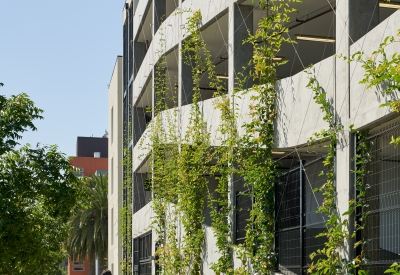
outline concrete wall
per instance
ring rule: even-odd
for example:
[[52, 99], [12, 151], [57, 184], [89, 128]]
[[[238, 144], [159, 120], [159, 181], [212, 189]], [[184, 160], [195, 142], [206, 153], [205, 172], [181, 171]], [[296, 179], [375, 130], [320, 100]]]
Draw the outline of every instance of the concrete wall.
[[122, 146], [123, 142], [122, 127], [122, 97], [123, 93], [122, 84], [122, 57], [117, 57], [117, 58], [111, 80], [109, 85], [108, 98], [108, 114], [109, 119], [108, 123], [109, 143], [108, 148], [109, 152], [108, 165], [109, 169], [108, 178], [108, 207], [109, 211], [108, 250], [108, 267], [111, 271], [113, 267], [113, 275], [119, 275], [121, 271], [119, 267], [119, 263], [122, 258], [121, 240], [118, 236], [118, 225], [119, 211], [122, 206], [122, 197], [121, 193], [122, 183], [122, 163], [123, 153]]
[[[277, 110], [278, 112], [276, 122], [275, 143], [277, 148], [286, 148], [304, 144], [312, 137], [315, 132], [319, 132], [323, 129], [328, 129], [329, 124], [323, 121], [324, 114], [313, 98], [315, 92], [306, 87], [309, 81], [309, 75], [303, 71], [293, 76], [285, 78], [277, 82], [276, 87], [278, 93], [277, 104]], [[311, 71], [313, 77], [315, 77], [326, 92], [328, 101], [333, 102], [334, 94], [334, 86], [335, 80], [333, 68], [334, 68], [335, 57], [332, 56], [314, 65]]]

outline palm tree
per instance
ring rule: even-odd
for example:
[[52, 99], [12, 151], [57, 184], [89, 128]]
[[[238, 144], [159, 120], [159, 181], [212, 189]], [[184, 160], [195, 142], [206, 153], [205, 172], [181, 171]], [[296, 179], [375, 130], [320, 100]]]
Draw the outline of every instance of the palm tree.
[[76, 207], [75, 212], [70, 221], [70, 225], [69, 236], [67, 242], [67, 248], [71, 259], [84, 259], [88, 257], [91, 265], [93, 267], [97, 256], [100, 268], [104, 267], [108, 249], [108, 204], [107, 191], [108, 185], [107, 176], [100, 175], [95, 177], [95, 176], [83, 178], [81, 192], [79, 198], [79, 202]]

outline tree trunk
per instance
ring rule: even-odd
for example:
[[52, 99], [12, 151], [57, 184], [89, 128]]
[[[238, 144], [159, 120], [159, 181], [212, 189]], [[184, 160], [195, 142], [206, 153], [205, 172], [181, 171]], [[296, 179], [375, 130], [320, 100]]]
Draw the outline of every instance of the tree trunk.
[[99, 258], [98, 259], [99, 271], [99, 275], [100, 275], [102, 271], [107, 269], [107, 267], [105, 259]]

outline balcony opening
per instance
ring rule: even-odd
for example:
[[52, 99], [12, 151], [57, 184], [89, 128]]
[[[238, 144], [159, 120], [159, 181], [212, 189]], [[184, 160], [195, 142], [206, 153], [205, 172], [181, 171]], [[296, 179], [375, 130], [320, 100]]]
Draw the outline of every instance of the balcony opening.
[[168, 18], [179, 6], [179, 0], [166, 0], [166, 13], [165, 18]]
[[144, 165], [144, 166], [134, 173], [133, 182], [133, 214], [140, 210], [141, 209], [151, 201], [152, 194], [151, 189], [151, 176], [149, 173], [148, 169], [148, 165]]
[[147, 126], [152, 119], [152, 77], [148, 77], [150, 78], [147, 80], [144, 88], [140, 87], [138, 88], [141, 89], [137, 103], [133, 108], [133, 146], [135, 146], [142, 136], [145, 131]]
[[142, 43], [145, 49], [145, 54], [148, 51], [153, 38], [152, 30], [153, 14], [153, 1], [145, 11], [144, 15], [138, 14], [134, 15], [139, 17], [140, 25], [140, 26], [136, 35], [135, 42], [136, 43]]
[[[228, 85], [228, 20], [229, 18], [227, 13], [215, 20], [201, 30], [201, 36], [205, 43], [207, 49], [210, 53], [211, 57], [211, 62], [214, 64], [217, 76], [222, 82], [223, 89], [219, 92], [227, 93]], [[182, 101], [182, 105], [191, 104], [193, 96], [192, 89], [193, 89], [192, 72], [192, 65], [183, 64], [182, 76], [183, 80], [187, 79], [186, 83], [183, 83]], [[208, 77], [208, 72], [203, 71], [199, 73], [200, 81], [199, 87], [200, 91], [200, 100], [203, 101], [212, 98], [218, 90], [210, 85], [210, 80]], [[203, 59], [205, 58], [204, 54], [200, 53]]]
[[165, 54], [164, 63], [159, 66], [164, 68], [165, 78], [165, 95], [164, 100], [165, 108], [168, 109], [174, 108], [178, 106], [178, 100], [179, 102], [178, 93], [178, 75], [179, 51], [177, 47]]

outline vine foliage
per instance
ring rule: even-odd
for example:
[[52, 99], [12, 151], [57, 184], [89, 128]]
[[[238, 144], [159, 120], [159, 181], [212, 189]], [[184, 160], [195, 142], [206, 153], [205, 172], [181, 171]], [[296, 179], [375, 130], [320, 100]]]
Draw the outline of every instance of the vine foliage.
[[[242, 256], [243, 266], [236, 271], [242, 274], [251, 274], [255, 272], [259, 274], [269, 274], [276, 268], [276, 256], [274, 246], [274, 232], [275, 228], [274, 209], [274, 203], [275, 183], [277, 175], [277, 164], [272, 158], [272, 150], [274, 143], [274, 136], [275, 130], [274, 121], [277, 115], [276, 106], [277, 93], [275, 89], [277, 79], [277, 68], [287, 62], [286, 60], [280, 61], [274, 61], [284, 43], [296, 43], [291, 40], [288, 34], [288, 28], [284, 25], [290, 21], [290, 14], [297, 11], [290, 5], [300, 0], [281, 1], [275, 0], [260, 0], [259, 5], [265, 16], [259, 21], [257, 31], [253, 34], [249, 33], [249, 38], [244, 42], [252, 44], [253, 50], [253, 58], [249, 61], [250, 72], [249, 76], [240, 75], [238, 81], [238, 87], [240, 91], [242, 86], [250, 77], [254, 83], [252, 88], [244, 91], [244, 96], [250, 97], [250, 122], [243, 124], [244, 133], [238, 140], [235, 152], [237, 163], [236, 173], [243, 178], [249, 190], [249, 194], [252, 198], [253, 204], [246, 229], [246, 239]], [[242, 92], [236, 91], [237, 96], [243, 96]]]
[[[356, 199], [350, 200], [347, 211], [341, 215], [338, 211], [337, 204], [337, 194], [335, 182], [335, 168], [336, 148], [339, 132], [343, 131], [343, 126], [335, 120], [334, 111], [327, 97], [326, 92], [313, 75], [312, 70], [308, 68], [309, 82], [306, 88], [310, 88], [314, 93], [313, 99], [319, 105], [321, 110], [325, 113], [323, 120], [328, 123], [329, 129], [314, 134], [314, 137], [310, 139], [310, 143], [314, 143], [318, 140], [329, 140], [328, 153], [323, 162], [328, 169], [326, 173], [327, 181], [321, 188], [316, 188], [313, 192], [322, 192], [323, 196], [323, 203], [316, 212], [326, 214], [325, 231], [316, 236], [325, 238], [324, 247], [310, 254], [311, 260], [317, 259], [308, 269], [308, 273], [319, 274], [346, 274], [350, 273], [367, 274], [367, 271], [360, 269], [362, 263], [368, 261], [361, 249], [367, 240], [356, 240], [356, 233], [364, 228], [366, 219], [369, 213], [366, 209], [369, 205], [365, 200], [366, 189], [368, 188], [364, 181], [369, 172], [366, 167], [371, 160], [370, 147], [370, 143], [367, 138], [369, 134], [365, 131], [355, 131], [351, 125], [349, 130], [352, 131], [358, 136], [357, 153], [353, 160], [355, 163], [355, 169], [350, 171], [356, 175], [356, 182], [355, 182], [357, 193]], [[344, 256], [343, 249], [346, 241], [350, 239], [355, 239], [354, 248], [361, 247], [360, 254], [353, 259], [349, 259]], [[358, 222], [355, 223], [354, 232], [348, 232], [349, 219], [358, 213]]]
[[[249, 64], [250, 75], [239, 74], [237, 81], [238, 91], [250, 77], [256, 84], [249, 90], [244, 92], [244, 96], [249, 95], [253, 103], [251, 107], [251, 122], [244, 125], [245, 134], [239, 138], [236, 128], [236, 115], [233, 97], [224, 93], [224, 85], [217, 76], [211, 56], [201, 36], [200, 27], [202, 18], [199, 10], [192, 13], [185, 25], [186, 37], [182, 44], [182, 55], [186, 64], [192, 69], [193, 95], [189, 118], [189, 127], [182, 133], [177, 134], [178, 130], [164, 129], [167, 124], [176, 129], [176, 124], [166, 123], [161, 114], [156, 118], [152, 130], [151, 140], [152, 156], [152, 185], [154, 189], [154, 211], [156, 216], [154, 224], [158, 236], [159, 248], [157, 254], [164, 274], [198, 274], [202, 268], [202, 255], [205, 240], [204, 219], [204, 205], [207, 203], [212, 219], [212, 225], [220, 258], [211, 266], [216, 274], [250, 274], [256, 272], [260, 274], [268, 274], [275, 268], [276, 258], [274, 247], [274, 187], [277, 174], [276, 163], [271, 159], [272, 154], [274, 130], [274, 120], [276, 116], [276, 68], [288, 61], [274, 61], [283, 43], [295, 43], [287, 36], [288, 30], [284, 25], [290, 21], [289, 14], [296, 11], [289, 5], [299, 0], [282, 1], [274, 0], [261, 0], [260, 5], [266, 15], [259, 23], [258, 30], [245, 41], [254, 47], [254, 55]], [[254, 202], [247, 229], [245, 246], [234, 248], [232, 237], [232, 219], [233, 209], [229, 198], [232, 186], [233, 174], [244, 178]], [[201, 109], [200, 82], [205, 75], [208, 79], [208, 85], [216, 90], [217, 99], [215, 105], [220, 113], [221, 122], [219, 129], [221, 146], [211, 147], [210, 136]], [[233, 265], [233, 250], [239, 253], [243, 265], [235, 269]], [[164, 76], [161, 72], [155, 88], [162, 93], [165, 89]], [[208, 179], [204, 175], [210, 175], [217, 179], [218, 183], [214, 191], [209, 189]], [[172, 111], [162, 108], [164, 114]], [[241, 96], [237, 90], [235, 96]]]
[[123, 158], [122, 162], [123, 166], [123, 178], [121, 194], [123, 199], [123, 203], [120, 211], [118, 224], [119, 226], [119, 234], [122, 240], [123, 258], [120, 263], [122, 274], [128, 275], [132, 274], [132, 213], [133, 215], [132, 208], [132, 152], [131, 148], [126, 148], [125, 146], [123, 153]]
[[[387, 54], [386, 49], [396, 43], [400, 43], [400, 40], [394, 36], [387, 36], [379, 46], [377, 50], [373, 51], [371, 57], [366, 57], [365, 53], [361, 51], [355, 52], [350, 58], [342, 57], [349, 62], [355, 61], [361, 63], [364, 70], [365, 70], [364, 77], [358, 84], [365, 84], [367, 88], [377, 87], [380, 92], [383, 96], [387, 96], [390, 98], [387, 102], [380, 105], [382, 107], [388, 107], [393, 112], [400, 113], [400, 100], [397, 95], [400, 91], [400, 56], [398, 52], [395, 52], [391, 57]], [[400, 137], [392, 137], [391, 143], [396, 147], [400, 142]], [[400, 30], [399, 28], [397, 36], [400, 36]]]
[[[283, 44], [295, 42], [289, 38], [287, 24], [290, 20], [290, 14], [296, 11], [290, 6], [301, 0], [260, 0], [259, 5], [265, 15], [258, 24], [258, 30], [243, 42], [253, 46], [253, 57], [248, 66], [251, 72], [247, 75], [238, 73], [235, 94], [226, 94], [224, 83], [218, 78], [211, 54], [202, 38], [200, 29], [202, 20], [200, 11], [185, 11], [177, 14], [192, 13], [184, 26], [185, 38], [182, 42], [181, 54], [184, 62], [191, 70], [193, 88], [190, 94], [189, 117], [187, 127], [183, 130], [180, 119], [182, 106], [178, 102], [177, 92], [166, 73], [167, 66], [162, 39], [154, 82], [156, 97], [152, 120], [149, 126], [149, 144], [140, 144], [151, 152], [148, 160], [153, 199], [153, 226], [157, 240], [156, 254], [161, 274], [171, 275], [180, 274], [202, 274], [207, 227], [203, 224], [206, 218], [205, 208], [209, 212], [219, 257], [212, 267], [215, 274], [269, 274], [276, 268], [274, 200], [277, 164], [272, 157], [275, 128], [274, 123], [277, 116], [277, 93], [275, 86], [277, 79], [277, 68], [288, 61], [275, 61]], [[356, 175], [357, 199], [349, 201], [349, 210], [340, 216], [338, 212], [335, 172], [336, 145], [343, 126], [336, 121], [333, 109], [323, 88], [309, 70], [309, 82], [307, 86], [314, 92], [314, 99], [324, 113], [323, 119], [329, 124], [328, 129], [314, 134], [311, 142], [318, 140], [328, 141], [328, 154], [324, 161], [327, 171], [327, 182], [317, 191], [322, 192], [324, 199], [318, 211], [327, 217], [326, 230], [318, 236], [326, 239], [325, 246], [310, 255], [313, 262], [308, 271], [315, 274], [341, 274], [352, 273], [367, 274], [360, 268], [366, 260], [361, 248], [361, 253], [353, 259], [344, 259], [341, 252], [346, 241], [355, 238], [356, 232], [363, 229], [364, 223], [355, 223], [355, 232], [348, 232], [349, 218], [361, 209], [359, 220], [364, 222], [368, 214], [365, 210], [368, 206], [364, 199], [367, 187], [364, 182], [370, 157], [366, 132], [355, 131], [359, 137], [358, 152], [355, 157], [356, 167], [353, 171]], [[396, 42], [395, 37], [388, 37], [370, 60], [363, 60], [361, 53], [354, 54], [351, 60], [361, 61], [367, 73], [362, 82], [370, 87], [387, 83], [382, 93], [393, 95], [399, 90], [400, 76], [399, 55], [395, 53], [390, 60], [385, 53], [385, 47]], [[230, 200], [234, 175], [243, 178], [253, 202], [246, 230], [246, 240], [244, 245], [233, 245], [232, 217], [235, 210]], [[218, 129], [219, 146], [212, 146], [211, 135], [202, 110], [201, 84], [205, 77], [209, 86], [215, 90], [215, 108], [219, 111], [221, 124]], [[250, 99], [250, 120], [243, 125], [244, 134], [239, 136], [238, 131], [235, 98], [246, 97]], [[400, 112], [400, 100], [394, 99], [383, 105]], [[242, 260], [242, 266], [234, 267], [234, 253]], [[243, 90], [244, 85], [250, 79], [254, 84], [251, 89]], [[127, 207], [122, 218], [132, 216], [132, 210]], [[355, 241], [355, 247], [362, 247], [366, 240]], [[124, 189], [129, 190], [132, 179], [127, 176], [127, 184]], [[398, 266], [393, 265], [390, 273], [398, 272]], [[215, 188], [210, 188], [210, 180], [216, 180]], [[400, 141], [400, 137], [392, 140], [396, 146]], [[380, 56], [381, 63], [376, 63], [376, 56]], [[131, 220], [126, 220], [125, 224], [132, 224]], [[132, 245], [127, 241], [124, 247]]]

